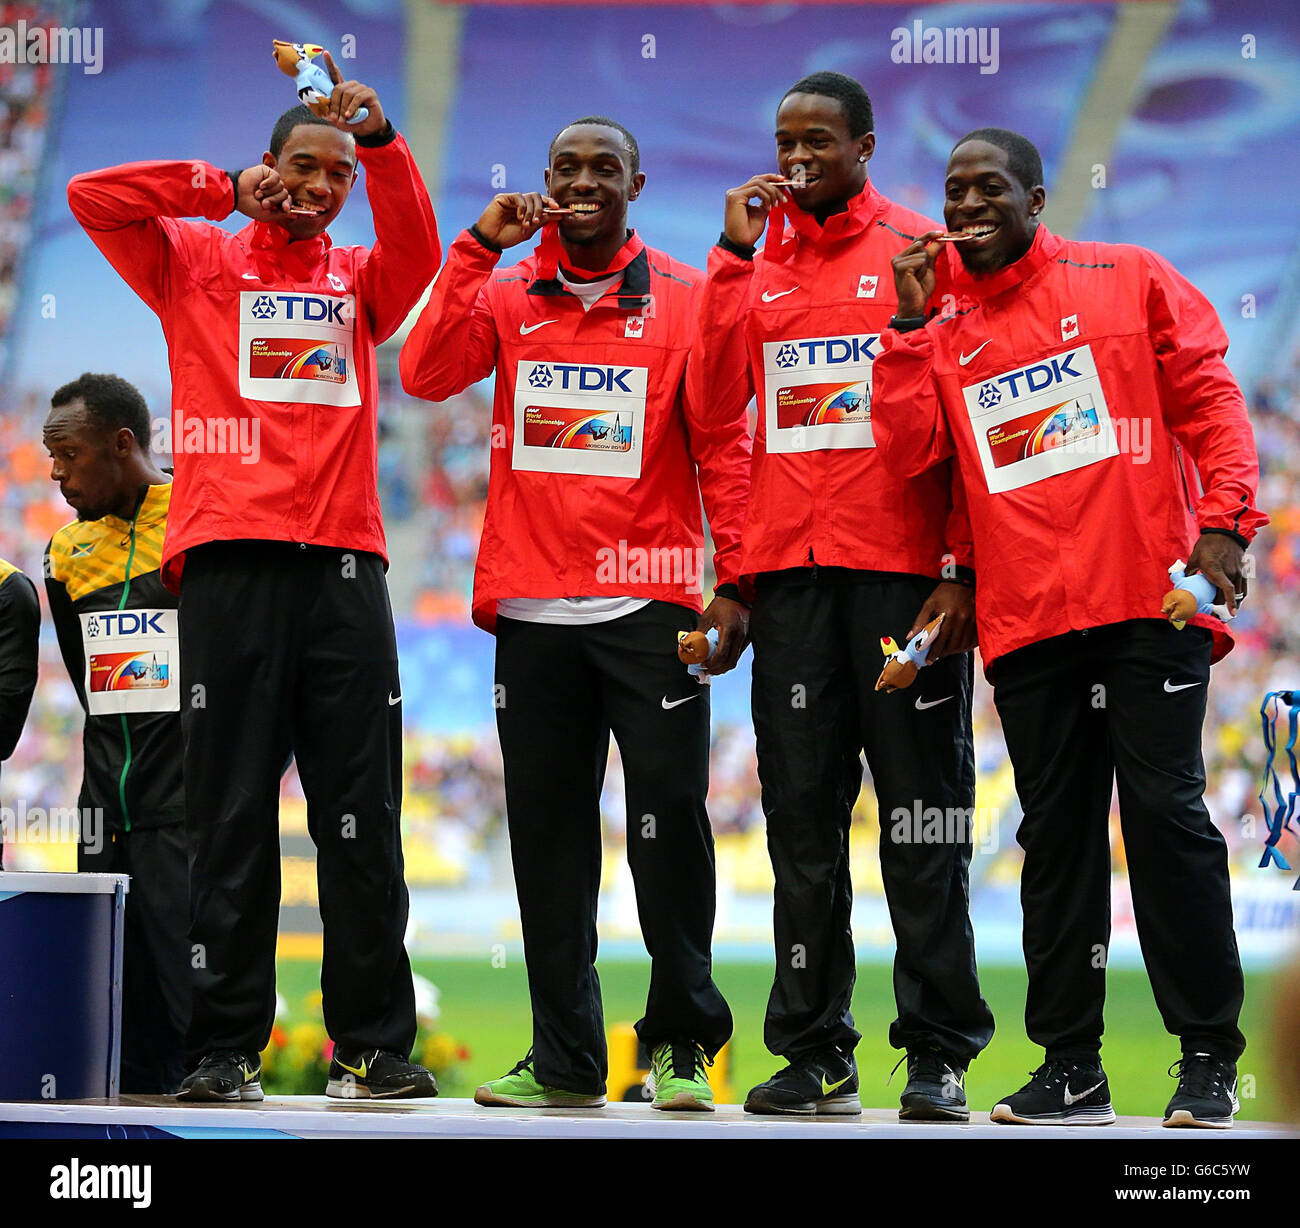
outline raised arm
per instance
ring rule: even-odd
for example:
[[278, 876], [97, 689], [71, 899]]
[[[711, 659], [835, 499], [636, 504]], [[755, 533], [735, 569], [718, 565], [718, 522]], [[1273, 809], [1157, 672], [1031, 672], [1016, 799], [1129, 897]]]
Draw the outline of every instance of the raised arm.
[[230, 175], [207, 162], [197, 161], [155, 161], [124, 164], [75, 176], [67, 186], [68, 203], [75, 218], [117, 272], [156, 313], [162, 307], [174, 263], [185, 259], [188, 229], [178, 218], [201, 217], [214, 221], [226, 218], [236, 206], [236, 189]]

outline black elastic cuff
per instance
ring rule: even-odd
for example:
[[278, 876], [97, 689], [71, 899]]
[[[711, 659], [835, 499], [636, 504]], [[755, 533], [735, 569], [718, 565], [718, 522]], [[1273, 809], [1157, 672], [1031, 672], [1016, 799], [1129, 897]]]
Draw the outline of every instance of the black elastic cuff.
[[355, 137], [356, 144], [363, 148], [376, 148], [384, 146], [396, 139], [397, 132], [391, 120], [387, 120], [385, 129], [373, 134]]
[[487, 250], [496, 254], [502, 254], [504, 249], [485, 238], [477, 226], [476, 223], [467, 228], [467, 233], [471, 235], [475, 240]]
[[896, 315], [889, 320], [888, 326], [901, 333], [909, 332], [925, 326], [926, 317], [900, 317]]
[[1230, 530], [1219, 528], [1204, 528], [1200, 530], [1202, 535], [1207, 534], [1221, 534], [1229, 537], [1242, 547], [1243, 550], [1248, 549], [1250, 543], [1240, 535]]
[[747, 261], [752, 261], [755, 255], [756, 247], [738, 244], [730, 240], [724, 231], [716, 244], [725, 251]]
[[715, 597], [721, 597], [735, 601], [749, 608], [750, 603], [746, 602], [741, 595], [738, 585], [731, 583], [725, 583], [715, 586], [714, 591]]
[[[944, 569], [943, 581], [957, 583], [969, 587], [975, 587], [976, 578], [974, 569], [963, 565], [953, 564]], [[951, 575], [945, 574], [949, 571], [953, 572]]]
[[238, 202], [238, 189], [239, 178], [242, 173], [242, 169], [248, 168], [241, 168], [232, 171], [228, 170], [225, 171], [232, 185], [234, 196], [234, 202], [232, 205], [232, 213], [237, 208]]

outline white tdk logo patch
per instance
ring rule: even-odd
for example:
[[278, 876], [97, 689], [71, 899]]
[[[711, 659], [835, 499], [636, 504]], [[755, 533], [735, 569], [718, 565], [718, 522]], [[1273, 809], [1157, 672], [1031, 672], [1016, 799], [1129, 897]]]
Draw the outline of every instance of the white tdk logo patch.
[[1112, 421], [1090, 346], [1084, 345], [964, 386], [963, 395], [990, 493], [1003, 493], [1116, 456], [1119, 452]]

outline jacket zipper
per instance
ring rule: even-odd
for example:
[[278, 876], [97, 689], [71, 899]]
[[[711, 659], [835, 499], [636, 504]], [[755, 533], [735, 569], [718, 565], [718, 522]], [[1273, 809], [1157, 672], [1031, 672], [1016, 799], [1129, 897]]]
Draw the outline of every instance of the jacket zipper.
[[[127, 718], [127, 714], [123, 711], [120, 715], [122, 726], [125, 750], [125, 756], [119, 780], [119, 802], [124, 822], [125, 831], [131, 831], [131, 822], [126, 800], [126, 783], [132, 760], [132, 745]], [[136, 542], [136, 520], [137, 513], [132, 517], [130, 529], [130, 546], [127, 560], [123, 592], [118, 608], [120, 612], [125, 609], [129, 596], [131, 572]]]

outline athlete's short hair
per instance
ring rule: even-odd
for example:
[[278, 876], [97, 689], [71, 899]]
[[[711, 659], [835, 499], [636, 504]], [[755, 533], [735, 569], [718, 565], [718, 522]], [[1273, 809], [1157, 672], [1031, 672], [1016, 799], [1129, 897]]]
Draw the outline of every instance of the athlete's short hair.
[[547, 159], [553, 158], [555, 146], [564, 132], [575, 126], [588, 125], [597, 125], [612, 128], [621, 134], [631, 173], [636, 174], [639, 170], [640, 164], [639, 147], [635, 137], [626, 127], [609, 117], [598, 115], [590, 115], [573, 120], [557, 132], [550, 145]]
[[874, 119], [872, 105], [866, 90], [859, 82], [843, 74], [830, 71], [819, 71], [803, 77], [787, 90], [781, 101], [795, 93], [812, 94], [831, 98], [840, 102], [844, 110], [851, 139], [857, 139], [874, 131]]
[[87, 372], [55, 391], [51, 398], [51, 407], [57, 409], [79, 399], [83, 402], [89, 415], [100, 425], [112, 430], [128, 428], [143, 449], [149, 449], [151, 434], [151, 419], [145, 399], [136, 387], [117, 375]]
[[987, 127], [973, 130], [960, 139], [953, 148], [954, 152], [960, 145], [973, 140], [982, 141], [1001, 149], [1007, 154], [1009, 170], [1027, 191], [1043, 184], [1043, 169], [1041, 157], [1035, 145], [1024, 136], [1009, 130], [995, 127]]
[[300, 125], [306, 124], [333, 127], [327, 120], [317, 115], [304, 104], [298, 104], [284, 112], [275, 123], [270, 139], [269, 150], [273, 157], [279, 158], [283, 148], [293, 130]]

